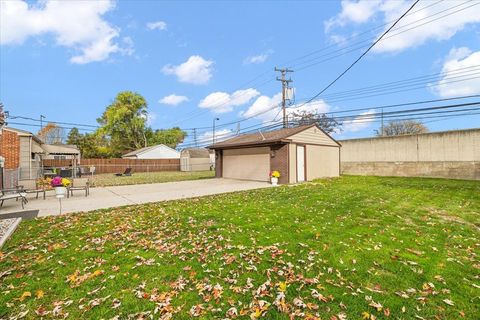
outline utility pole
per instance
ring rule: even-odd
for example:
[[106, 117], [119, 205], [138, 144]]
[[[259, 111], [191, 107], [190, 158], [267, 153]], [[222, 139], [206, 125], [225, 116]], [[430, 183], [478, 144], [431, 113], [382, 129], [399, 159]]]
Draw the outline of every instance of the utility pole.
[[195, 127], [194, 129], [193, 127], [194, 142], [195, 146], [198, 148], [197, 132]]
[[45, 119], [45, 116], [44, 115], [40, 115], [40, 126], [42, 131], [43, 127], [43, 119]]
[[277, 77], [276, 80], [281, 82], [282, 84], [282, 102], [283, 122], [283, 127], [286, 128], [288, 124], [286, 110], [286, 104], [287, 96], [286, 98], [287, 90], [288, 88], [289, 90], [289, 83], [293, 81], [290, 77], [290, 79], [286, 79], [286, 74], [295, 71], [287, 68], [279, 68], [275, 67], [274, 71], [282, 73], [281, 74], [281, 78]]
[[384, 112], [383, 110], [385, 109], [381, 108], [381, 136], [384, 136]]
[[213, 120], [213, 129], [212, 142], [212, 146], [215, 145], [215, 122], [221, 119], [217, 118], [219, 117], [215, 117]]

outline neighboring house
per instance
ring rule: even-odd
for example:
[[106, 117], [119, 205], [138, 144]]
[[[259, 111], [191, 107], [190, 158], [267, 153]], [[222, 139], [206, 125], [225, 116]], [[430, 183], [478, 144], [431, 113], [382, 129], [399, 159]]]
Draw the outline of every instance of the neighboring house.
[[42, 143], [40, 139], [30, 132], [24, 130], [8, 127], [4, 127], [0, 134], [0, 156], [4, 158], [4, 164], [2, 172], [3, 176], [2, 181], [4, 188], [12, 187], [18, 184], [18, 180], [33, 179], [38, 178], [42, 172], [42, 160], [46, 158], [58, 156], [63, 158], [71, 157], [71, 159], [79, 159], [80, 155], [80, 151], [76, 147], [72, 146], [65, 148], [60, 145], [50, 145]]
[[180, 159], [180, 152], [173, 149], [163, 144], [158, 144], [160, 145], [156, 145], [139, 149], [128, 153], [123, 155], [122, 158], [127, 159]]
[[44, 152], [41, 146], [41, 140], [31, 133], [24, 130], [7, 127], [2, 129], [0, 148], [0, 155], [5, 158], [3, 172], [3, 177], [4, 187], [12, 187], [16, 185], [19, 179], [29, 179], [33, 176], [37, 177], [37, 173], [41, 168], [41, 156]]
[[214, 166], [214, 161], [212, 161], [211, 153], [208, 149], [202, 148], [186, 148], [181, 151], [180, 160], [180, 165], [181, 171], [200, 171], [211, 170]]
[[269, 181], [269, 175], [271, 171], [278, 170], [281, 175], [279, 182], [285, 184], [312, 180], [317, 178], [340, 176], [340, 144], [316, 125], [312, 125], [295, 127], [266, 132], [260, 132], [252, 134], [244, 134], [218, 143], [208, 148], [216, 150], [216, 177], [264, 181]]

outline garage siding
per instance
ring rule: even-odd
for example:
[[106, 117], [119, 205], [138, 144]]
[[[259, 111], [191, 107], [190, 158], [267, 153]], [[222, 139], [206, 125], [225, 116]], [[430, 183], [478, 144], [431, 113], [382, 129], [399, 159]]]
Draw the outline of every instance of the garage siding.
[[316, 144], [334, 146], [338, 146], [338, 144], [322, 131], [316, 127], [311, 127], [288, 138], [297, 143], [312, 144]]
[[319, 146], [313, 145], [306, 145], [306, 151], [307, 179], [309, 181], [314, 179], [328, 177], [335, 177], [339, 176], [340, 164], [340, 158], [339, 160], [340, 153], [338, 147]]
[[296, 149], [296, 144], [291, 143], [290, 145], [289, 143], [289, 183], [296, 183], [297, 181], [296, 170], [297, 172]]
[[223, 177], [226, 178], [241, 179], [263, 181], [269, 181], [270, 165], [270, 147], [260, 147], [258, 148], [248, 148], [224, 150], [223, 153], [223, 161], [222, 165], [223, 169]]

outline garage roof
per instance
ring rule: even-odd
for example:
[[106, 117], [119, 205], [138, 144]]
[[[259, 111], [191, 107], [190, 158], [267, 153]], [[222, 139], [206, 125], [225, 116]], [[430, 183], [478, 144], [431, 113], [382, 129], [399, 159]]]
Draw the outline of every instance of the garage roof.
[[324, 131], [315, 124], [306, 125], [281, 129], [272, 131], [260, 132], [249, 134], [244, 134], [221, 142], [215, 143], [215, 145], [208, 147], [211, 149], [219, 149], [238, 146], [257, 145], [263, 145], [270, 144], [278, 142], [289, 142], [287, 139], [292, 136], [305, 130], [311, 128], [315, 126], [326, 134]]

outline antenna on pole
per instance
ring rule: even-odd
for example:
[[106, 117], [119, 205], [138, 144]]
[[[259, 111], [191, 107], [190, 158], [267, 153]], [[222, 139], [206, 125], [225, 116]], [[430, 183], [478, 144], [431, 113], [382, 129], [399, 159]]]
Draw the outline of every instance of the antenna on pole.
[[381, 136], [384, 136], [384, 110], [385, 109], [381, 108]]
[[199, 148], [198, 147], [197, 133], [196, 128], [193, 128], [194, 141], [195, 147]]
[[47, 118], [43, 115], [40, 115], [40, 127], [42, 131], [43, 127], [43, 119]]
[[287, 96], [287, 90], [290, 89], [289, 84], [289, 83], [294, 81], [290, 79], [286, 79], [286, 74], [292, 72], [294, 72], [294, 70], [287, 68], [279, 68], [275, 67], [274, 71], [282, 73], [281, 74], [281, 78], [277, 77], [276, 80], [281, 82], [282, 84], [282, 102], [283, 122], [283, 126], [285, 129], [288, 125], [288, 120], [286, 112], [286, 101], [291, 99]]

